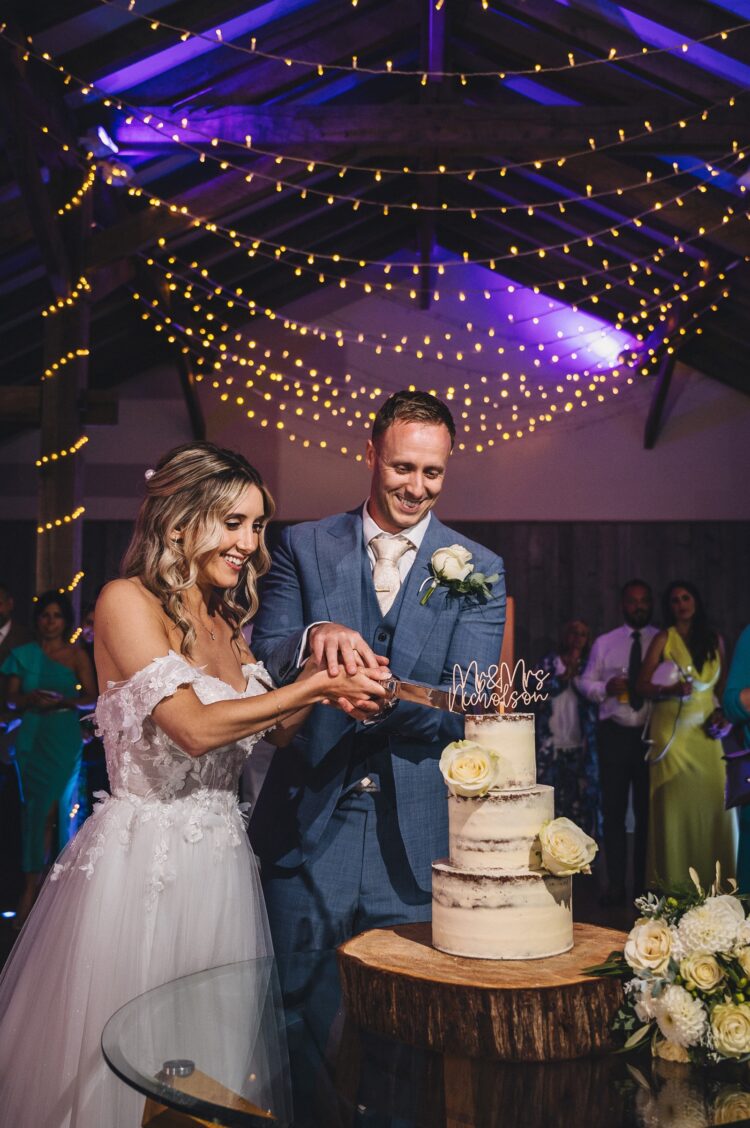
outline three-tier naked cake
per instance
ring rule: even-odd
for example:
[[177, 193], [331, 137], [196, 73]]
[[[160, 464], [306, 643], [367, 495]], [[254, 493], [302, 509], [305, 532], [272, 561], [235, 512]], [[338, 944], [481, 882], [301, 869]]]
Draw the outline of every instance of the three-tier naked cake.
[[466, 718], [465, 737], [492, 752], [496, 767], [494, 786], [482, 797], [449, 796], [449, 858], [432, 863], [432, 936], [434, 947], [454, 955], [490, 959], [533, 959], [561, 954], [573, 947], [572, 877], [553, 875], [543, 869], [538, 836], [543, 824], [554, 817], [554, 788], [537, 784], [533, 714], [494, 714]]

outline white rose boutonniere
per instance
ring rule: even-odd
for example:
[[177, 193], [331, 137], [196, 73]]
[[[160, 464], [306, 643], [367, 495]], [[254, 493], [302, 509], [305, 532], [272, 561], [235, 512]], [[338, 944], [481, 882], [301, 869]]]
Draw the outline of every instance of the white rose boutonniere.
[[432, 577], [424, 582], [428, 585], [420, 601], [424, 606], [438, 586], [446, 586], [453, 594], [489, 598], [491, 594], [491, 587], [499, 578], [499, 574], [495, 573], [489, 576], [476, 572], [472, 561], [472, 553], [462, 545], [456, 544], [438, 549], [433, 553], [430, 563]]
[[591, 873], [590, 864], [598, 849], [596, 842], [568, 818], [558, 817], [544, 824], [539, 833], [543, 866], [554, 876], [566, 876], [578, 873]]
[[460, 740], [448, 744], [442, 752], [439, 766], [448, 787], [452, 794], [467, 797], [480, 797], [488, 792], [495, 779], [496, 765], [493, 755], [480, 745], [472, 741]]

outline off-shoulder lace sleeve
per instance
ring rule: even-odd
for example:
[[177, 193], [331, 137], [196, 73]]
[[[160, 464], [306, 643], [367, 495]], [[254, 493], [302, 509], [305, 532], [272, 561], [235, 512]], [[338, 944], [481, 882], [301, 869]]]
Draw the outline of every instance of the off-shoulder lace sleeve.
[[144, 721], [161, 701], [173, 695], [178, 688], [192, 684], [200, 677], [201, 671], [171, 650], [168, 655], [158, 657], [123, 683], [111, 683], [106, 691], [100, 696], [96, 711], [97, 730], [102, 734], [117, 732], [133, 744], [140, 738]]

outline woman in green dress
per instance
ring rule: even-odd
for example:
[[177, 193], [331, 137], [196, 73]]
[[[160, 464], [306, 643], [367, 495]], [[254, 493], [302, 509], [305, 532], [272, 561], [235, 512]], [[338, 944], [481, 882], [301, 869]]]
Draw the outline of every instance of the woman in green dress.
[[[12, 649], [0, 671], [7, 677], [7, 701], [22, 717], [15, 739], [15, 754], [22, 796], [22, 867], [25, 883], [16, 918], [17, 925], [23, 924], [37, 895], [45, 867], [51, 861], [53, 831], [58, 804], [80, 763], [82, 739], [77, 708], [93, 704], [96, 698], [94, 673], [88, 654], [69, 642], [73, 621], [73, 609], [67, 596], [53, 591], [42, 594], [34, 605], [34, 624], [36, 641]], [[69, 811], [60, 811], [61, 839], [67, 837], [63, 828], [69, 821]]]
[[695, 868], [705, 888], [712, 883], [717, 860], [725, 878], [735, 877], [737, 838], [735, 815], [724, 810], [725, 773], [722, 746], [718, 735], [725, 724], [718, 706], [726, 678], [723, 643], [717, 632], [709, 625], [701, 597], [693, 584], [683, 580], [671, 582], [663, 596], [663, 615], [667, 628], [654, 637], [644, 660], [636, 690], [654, 701], [649, 734], [651, 745], [649, 830], [647, 865], [648, 886], [669, 888], [689, 882], [689, 867]]

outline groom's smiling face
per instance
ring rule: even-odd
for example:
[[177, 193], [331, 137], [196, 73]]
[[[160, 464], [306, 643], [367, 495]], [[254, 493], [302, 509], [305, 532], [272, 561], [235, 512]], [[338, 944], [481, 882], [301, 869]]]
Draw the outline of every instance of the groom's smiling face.
[[411, 528], [423, 518], [436, 502], [442, 490], [447, 463], [451, 449], [451, 439], [447, 427], [441, 424], [396, 421], [384, 431], [375, 444], [369, 440], [366, 453], [366, 463], [372, 474], [368, 511], [373, 519], [383, 531], [394, 533]]

